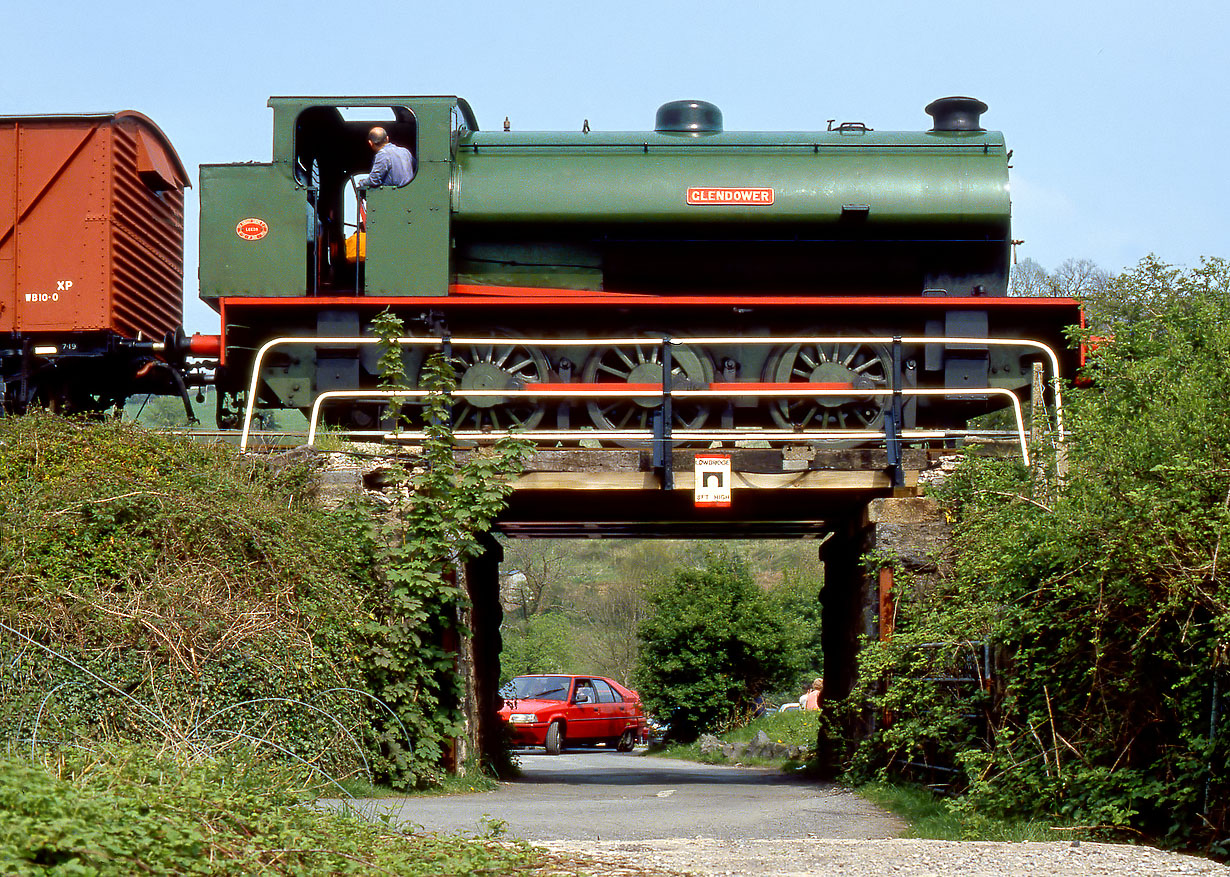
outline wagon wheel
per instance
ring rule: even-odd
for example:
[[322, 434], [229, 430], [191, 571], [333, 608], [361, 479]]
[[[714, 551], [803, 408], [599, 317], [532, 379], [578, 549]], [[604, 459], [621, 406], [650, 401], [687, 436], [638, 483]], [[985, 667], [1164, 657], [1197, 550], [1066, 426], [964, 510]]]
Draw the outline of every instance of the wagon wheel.
[[[652, 414], [662, 401], [656, 390], [661, 387], [663, 371], [661, 342], [648, 341], [640, 344], [612, 346], [596, 349], [584, 366], [582, 377], [585, 383], [643, 384], [655, 387], [655, 394], [639, 397], [593, 398], [586, 404], [592, 421], [601, 430], [645, 430], [650, 428]], [[713, 368], [707, 357], [686, 346], [674, 346], [672, 350], [671, 389], [704, 388], [713, 380]], [[709, 406], [705, 401], [676, 399], [672, 403], [672, 429], [697, 429], [703, 425], [709, 414]]]
[[860, 394], [860, 390], [883, 390], [889, 388], [890, 354], [884, 345], [855, 342], [810, 342], [791, 346], [772, 352], [764, 370], [766, 381], [778, 383], [832, 384], [852, 389], [849, 395], [775, 399], [770, 406], [771, 417], [778, 426], [788, 429], [882, 429], [889, 397]]
[[[519, 343], [514, 338], [483, 344], [454, 347], [453, 360], [457, 372], [457, 390], [522, 390], [529, 384], [547, 382], [550, 367], [545, 357], [538, 350]], [[485, 396], [468, 398], [459, 396], [454, 405], [453, 420], [455, 428], [475, 430], [534, 429], [544, 417], [544, 407], [540, 401], [523, 397]]]

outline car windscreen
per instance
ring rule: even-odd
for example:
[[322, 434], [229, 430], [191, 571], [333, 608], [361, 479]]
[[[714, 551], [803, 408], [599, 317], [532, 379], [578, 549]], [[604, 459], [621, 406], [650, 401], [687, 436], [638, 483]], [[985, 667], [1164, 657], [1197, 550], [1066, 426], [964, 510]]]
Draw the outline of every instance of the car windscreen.
[[566, 701], [571, 684], [571, 677], [563, 676], [535, 676], [533, 677], [517, 677], [512, 680], [511, 685], [513, 690], [512, 697], [519, 699], [532, 699], [554, 701]]

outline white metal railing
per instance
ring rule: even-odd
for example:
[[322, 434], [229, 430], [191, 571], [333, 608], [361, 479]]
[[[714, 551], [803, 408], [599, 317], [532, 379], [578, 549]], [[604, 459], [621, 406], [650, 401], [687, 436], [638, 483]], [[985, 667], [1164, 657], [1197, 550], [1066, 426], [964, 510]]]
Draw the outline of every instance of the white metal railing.
[[[714, 441], [758, 439], [788, 441], [865, 438], [882, 438], [884, 430], [832, 430], [828, 431], [762, 430], [690, 430], [672, 428], [669, 441]], [[513, 430], [453, 430], [454, 438], [469, 440], [492, 440], [509, 436], [534, 437], [549, 440], [607, 439], [637, 441], [656, 438], [650, 430], [602, 431], [590, 429], [535, 431], [530, 433]], [[525, 390], [457, 390], [449, 395], [453, 398], [537, 398], [547, 396], [565, 396], [569, 398], [644, 397], [656, 394], [642, 390], [551, 391]], [[1003, 396], [1010, 400], [1015, 418], [1017, 435], [1024, 463], [1028, 466], [1029, 456], [1020, 401], [1012, 391], [1000, 388], [950, 389], [910, 388], [901, 390], [902, 396], [949, 396], [981, 398], [988, 395]], [[742, 391], [680, 390], [669, 393], [674, 398], [716, 398], [745, 395], [800, 398], [809, 397], [844, 397], [853, 395], [848, 389], [809, 388], [801, 384], [798, 389]], [[307, 444], [314, 445], [318, 427], [320, 410], [325, 402], [337, 399], [388, 399], [393, 400], [423, 398], [429, 395], [428, 391], [387, 390], [383, 391], [328, 391], [318, 396], [311, 411]], [[422, 431], [391, 432], [382, 430], [375, 434], [407, 440], [423, 439], [428, 435]], [[944, 431], [928, 430], [902, 430], [901, 439], [921, 440], [925, 435]], [[875, 396], [893, 397], [894, 390], [859, 390], [855, 394], [861, 397]], [[661, 392], [655, 395], [662, 399], [666, 394]]]
[[[733, 336], [574, 338], [469, 337], [409, 336], [394, 340], [400, 346], [436, 347], [447, 342], [456, 346], [512, 345], [530, 347], [608, 347], [628, 345], [717, 346], [732, 345], [853, 344], [966, 345], [996, 347], [1020, 347], [1040, 351], [1049, 362], [1055, 403], [1057, 433], [1062, 443], [1063, 421], [1059, 358], [1051, 346], [1028, 339], [916, 336], [840, 336], [741, 337]], [[240, 444], [246, 450], [265, 356], [278, 347], [302, 344], [358, 346], [385, 343], [373, 336], [285, 336], [269, 340], [258, 349], [252, 367]], [[729, 398], [735, 396], [802, 397], [895, 396], [895, 390], [809, 388], [799, 385], [781, 389], [670, 390], [671, 398]], [[556, 390], [540, 389], [530, 390], [455, 390], [451, 395], [456, 398], [613, 398], [667, 396], [666, 390], [628, 389], [579, 390], [575, 388]], [[1013, 408], [1024, 461], [1029, 462], [1019, 398], [1009, 389], [989, 388], [901, 388], [901, 396], [985, 397], [990, 395], [1007, 397]], [[355, 391], [328, 391], [317, 396], [313, 404], [308, 442], [314, 443], [321, 404], [336, 398], [423, 398], [428, 391]], [[534, 431], [533, 435], [546, 439], [600, 439], [610, 436], [637, 441], [654, 437], [646, 431], [603, 432], [591, 429]], [[770, 440], [769, 435], [790, 436], [779, 440], [802, 440], [834, 437], [841, 438], [884, 437], [881, 430], [849, 430], [822, 432], [755, 430], [756, 437]], [[671, 429], [672, 441], [748, 439], [748, 430], [715, 430], [693, 431]], [[899, 437], [918, 440], [936, 431], [902, 430]], [[525, 433], [473, 431], [473, 437], [488, 438]], [[353, 431], [352, 435], [385, 435], [387, 430]], [[454, 431], [457, 438], [471, 438], [465, 430]], [[399, 433], [404, 438], [421, 437], [421, 434]]]

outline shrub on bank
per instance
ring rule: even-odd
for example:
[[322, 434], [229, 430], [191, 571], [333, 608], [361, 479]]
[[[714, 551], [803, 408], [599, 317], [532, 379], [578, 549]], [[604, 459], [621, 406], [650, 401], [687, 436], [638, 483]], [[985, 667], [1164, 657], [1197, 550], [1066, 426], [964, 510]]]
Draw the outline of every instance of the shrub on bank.
[[208, 745], [235, 739], [259, 740], [299, 758], [315, 759], [339, 774], [358, 769], [375, 757], [374, 742], [363, 734], [372, 706], [367, 698], [340, 690], [366, 687], [357, 657], [364, 646], [355, 626], [376, 587], [366, 521], [355, 513], [322, 511], [312, 503], [313, 471], [301, 463], [278, 465], [239, 456], [233, 449], [155, 434], [114, 420], [80, 421], [36, 412], [21, 418], [0, 418], [0, 593], [0, 737], [24, 747], [120, 738], [153, 742], [196, 738]]
[[275, 874], [318, 875], [389, 873], [422, 877], [539, 872], [547, 861], [546, 854], [523, 843], [507, 843], [494, 836], [415, 835], [347, 812], [325, 812], [301, 805], [323, 790], [310, 774], [278, 764], [241, 747], [218, 757], [202, 757], [184, 749], [161, 753], [139, 748], [118, 748], [93, 754], [69, 753], [51, 768], [12, 756], [0, 756], [0, 872], [10, 874], [56, 873], [106, 876], [142, 873], [224, 875]]
[[[892, 642], [869, 644], [859, 659], [867, 700], [853, 709], [877, 725], [854, 759], [863, 777], [938, 765], [948, 769], [943, 782], [967, 793], [959, 806], [991, 814], [1036, 817], [1230, 855], [1230, 740], [1225, 696], [1230, 687], [1230, 478], [1230, 263], [1218, 259], [1186, 272], [1149, 259], [1115, 280], [1089, 310], [1100, 342], [1087, 372], [1092, 385], [1068, 392], [1067, 473], [992, 461], [968, 461], [947, 485], [945, 497], [954, 525], [953, 573], [939, 587], [915, 588], [905, 576], [896, 581], [897, 625]], [[952, 683], [984, 641], [993, 646], [995, 672], [985, 685], [958, 690]]]

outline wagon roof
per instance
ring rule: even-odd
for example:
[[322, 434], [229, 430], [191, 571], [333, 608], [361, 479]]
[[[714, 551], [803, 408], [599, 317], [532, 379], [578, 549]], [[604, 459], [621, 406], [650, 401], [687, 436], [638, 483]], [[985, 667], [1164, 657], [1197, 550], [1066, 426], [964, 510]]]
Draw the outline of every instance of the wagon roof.
[[0, 125], [16, 122], [62, 122], [68, 124], [75, 122], [83, 123], [114, 122], [121, 119], [132, 119], [153, 134], [172, 162], [173, 167], [179, 178], [176, 182], [185, 187], [191, 187], [190, 178], [175, 148], [167, 136], [152, 119], [142, 113], [130, 109], [106, 113], [0, 115]]

